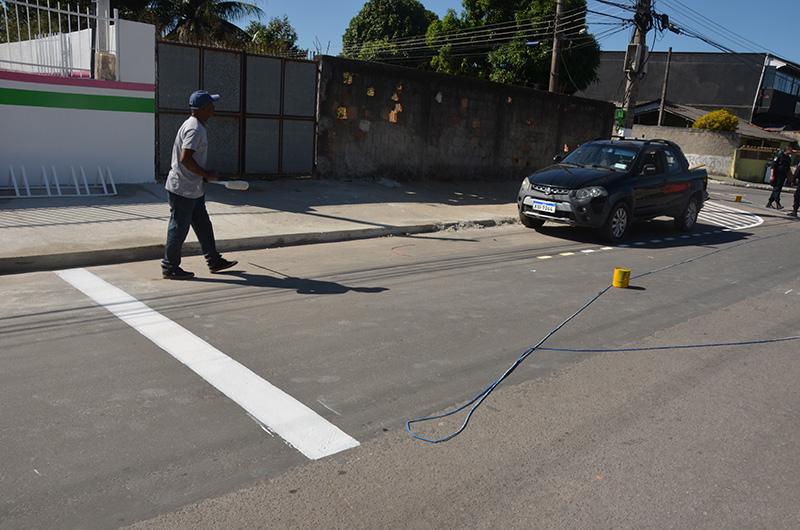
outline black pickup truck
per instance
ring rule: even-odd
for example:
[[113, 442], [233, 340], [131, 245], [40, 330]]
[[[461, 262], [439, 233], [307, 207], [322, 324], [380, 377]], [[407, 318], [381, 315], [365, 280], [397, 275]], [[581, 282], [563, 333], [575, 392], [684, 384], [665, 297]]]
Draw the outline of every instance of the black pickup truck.
[[698, 214], [708, 196], [707, 189], [707, 172], [703, 169], [690, 169], [685, 156], [678, 145], [667, 140], [610, 138], [584, 143], [563, 158], [557, 156], [554, 164], [525, 178], [519, 191], [517, 201], [521, 223], [530, 228], [538, 229], [547, 221], [598, 228], [603, 238], [612, 243], [624, 241], [632, 221], [650, 219], [661, 216], [674, 217], [677, 229], [690, 232], [695, 226]]

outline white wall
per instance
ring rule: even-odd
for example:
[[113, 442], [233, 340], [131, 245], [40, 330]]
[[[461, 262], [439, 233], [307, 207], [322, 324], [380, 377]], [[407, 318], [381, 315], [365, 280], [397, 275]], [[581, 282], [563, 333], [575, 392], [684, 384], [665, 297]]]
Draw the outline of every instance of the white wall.
[[32, 179], [31, 184], [36, 186], [43, 164], [49, 174], [51, 166], [55, 167], [62, 183], [69, 177], [70, 166], [83, 166], [90, 177], [94, 178], [97, 166], [110, 169], [117, 184], [153, 182], [155, 178], [154, 163], [154, 124], [153, 114], [33, 107], [10, 106], [0, 105], [0, 120], [5, 124], [0, 129], [0, 143], [3, 147], [0, 157], [0, 168], [3, 177], [7, 177], [9, 164], [19, 176], [19, 166], [24, 167], [29, 177], [36, 175], [37, 179]]
[[4, 182], [10, 164], [18, 173], [20, 165], [24, 167], [32, 184], [36, 184], [43, 164], [50, 173], [50, 166], [54, 166], [59, 177], [65, 181], [71, 166], [83, 166], [92, 179], [98, 166], [109, 167], [116, 183], [142, 183], [155, 181], [155, 32], [153, 26], [120, 20], [120, 73], [123, 80], [116, 82], [0, 71], [0, 173]]
[[123, 20], [119, 20], [120, 28], [119, 50], [117, 54], [117, 64], [119, 76], [119, 81], [155, 84], [155, 29], [153, 25]]
[[74, 75], [79, 73], [88, 78], [91, 67], [91, 29], [84, 30], [33, 39], [28, 41], [14, 42], [0, 44], [0, 68], [23, 72], [62, 75]]

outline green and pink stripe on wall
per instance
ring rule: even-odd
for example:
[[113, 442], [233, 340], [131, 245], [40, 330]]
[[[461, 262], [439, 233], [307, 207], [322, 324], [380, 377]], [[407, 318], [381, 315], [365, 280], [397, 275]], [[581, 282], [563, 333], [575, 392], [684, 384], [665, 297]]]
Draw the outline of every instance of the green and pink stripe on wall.
[[122, 112], [155, 113], [155, 85], [143, 83], [119, 82], [51, 76], [4, 71], [0, 71], [0, 105], [24, 106]]

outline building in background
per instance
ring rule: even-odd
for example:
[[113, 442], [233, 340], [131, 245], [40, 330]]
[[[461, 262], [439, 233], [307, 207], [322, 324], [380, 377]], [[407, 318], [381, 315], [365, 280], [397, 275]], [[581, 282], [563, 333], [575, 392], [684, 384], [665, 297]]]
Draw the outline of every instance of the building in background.
[[[800, 65], [768, 54], [743, 54], [672, 52], [665, 99], [674, 103], [692, 107], [709, 112], [723, 108], [729, 109], [741, 120], [763, 128], [800, 131]], [[612, 102], [621, 107], [626, 87], [624, 72], [625, 52], [602, 52], [597, 82], [575, 95]], [[663, 94], [668, 52], [652, 52], [647, 58], [645, 75], [639, 83], [637, 105], [659, 100]]]
[[[661, 125], [667, 127], [676, 127], [691, 128], [696, 120], [709, 112], [709, 111], [685, 105], [680, 105], [667, 100], [662, 107], [660, 99], [651, 102], [638, 105], [635, 110], [635, 124], [640, 125], [655, 126], [659, 125], [659, 116], [661, 115]], [[784, 147], [789, 141], [786, 137], [753, 125], [740, 118], [737, 131], [741, 136], [742, 144], [751, 146], [772, 147], [776, 149]]]

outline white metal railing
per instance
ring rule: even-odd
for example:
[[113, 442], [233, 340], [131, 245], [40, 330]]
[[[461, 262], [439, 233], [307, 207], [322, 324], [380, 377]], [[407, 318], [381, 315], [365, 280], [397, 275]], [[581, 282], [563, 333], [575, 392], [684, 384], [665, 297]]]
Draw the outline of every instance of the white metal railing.
[[72, 165], [65, 180], [60, 179], [53, 165], [49, 171], [42, 165], [38, 182], [33, 182], [29, 179], [24, 167], [20, 165], [18, 173], [13, 166], [9, 165], [7, 186], [0, 186], [0, 197], [17, 198], [93, 196], [100, 196], [117, 195], [117, 189], [110, 169], [107, 165], [104, 171], [99, 165], [94, 180], [91, 184], [82, 165], [77, 168]]
[[29, 0], [0, 0], [2, 31], [0, 35], [0, 69], [32, 73], [111, 80], [119, 80], [119, 65], [117, 59], [119, 46], [118, 13], [116, 9], [109, 14], [108, 1], [97, 3], [99, 13], [91, 13], [88, 7], [84, 13], [57, 2], [52, 7], [51, 0], [37, 0], [35, 4]]

